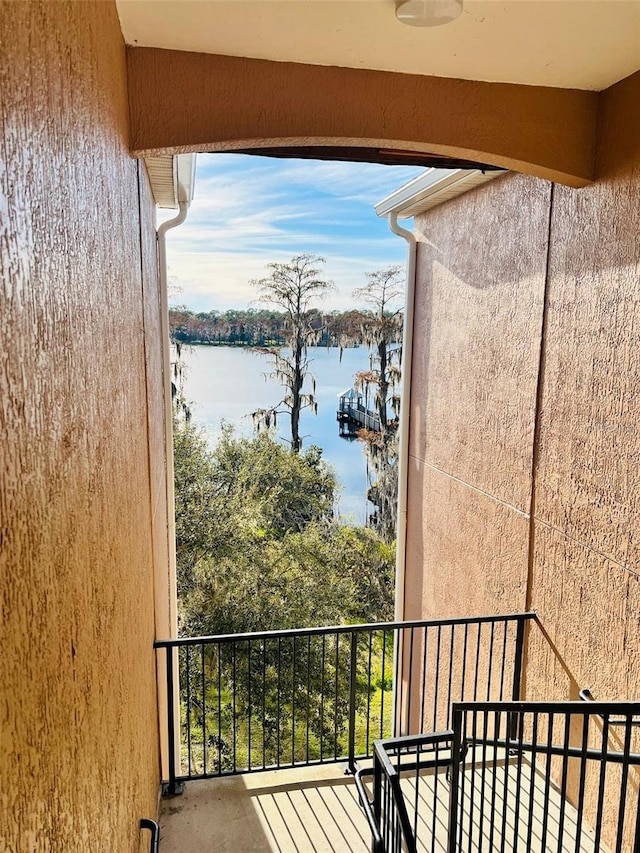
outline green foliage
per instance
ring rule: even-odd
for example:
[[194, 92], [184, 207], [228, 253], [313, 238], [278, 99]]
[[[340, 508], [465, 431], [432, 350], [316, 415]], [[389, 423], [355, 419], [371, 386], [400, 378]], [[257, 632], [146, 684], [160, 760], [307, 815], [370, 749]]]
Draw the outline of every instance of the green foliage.
[[332, 517], [336, 485], [335, 476], [316, 446], [296, 455], [265, 432], [251, 439], [236, 437], [231, 429], [225, 429], [215, 449], [211, 451], [199, 430], [183, 420], [175, 425], [176, 532], [181, 631], [192, 635], [324, 625], [391, 617], [394, 553], [372, 530], [339, 525]]
[[[210, 450], [201, 432], [184, 418], [175, 419], [176, 528], [180, 629], [182, 635], [197, 636], [385, 620], [392, 615], [394, 550], [369, 529], [343, 526], [333, 519], [336, 478], [316, 446], [295, 454], [266, 432], [250, 439], [237, 437], [230, 428], [225, 429], [215, 448]], [[325, 758], [344, 750], [350, 679], [350, 634], [337, 638], [256, 642], [250, 655], [247, 641], [210, 646], [181, 659], [181, 684], [201, 685], [182, 694], [184, 731], [204, 766], [206, 748], [215, 769], [228, 770], [233, 767], [232, 748], [239, 745], [243, 761], [278, 763], [309, 748], [311, 755]], [[356, 686], [357, 708], [374, 707], [382, 714], [382, 691], [362, 676]], [[364, 641], [357, 651], [363, 673], [371, 652]], [[305, 733], [303, 719], [309, 719], [309, 731]], [[374, 649], [374, 665], [378, 652], [379, 639]], [[358, 744], [369, 730], [363, 727]], [[371, 699], [372, 689], [380, 697]]]

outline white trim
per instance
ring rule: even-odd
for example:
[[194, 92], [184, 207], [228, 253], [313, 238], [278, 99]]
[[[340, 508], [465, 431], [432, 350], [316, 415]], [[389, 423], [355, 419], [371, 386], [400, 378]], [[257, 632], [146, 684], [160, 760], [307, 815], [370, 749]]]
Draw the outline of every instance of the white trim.
[[430, 168], [402, 186], [376, 204], [374, 209], [379, 217], [386, 217], [393, 212], [400, 218], [408, 218], [424, 212], [472, 189], [505, 173], [505, 170], [483, 171], [479, 169], [442, 169]]
[[180, 155], [162, 155], [145, 157], [144, 159], [153, 195], [157, 206], [163, 209], [179, 209], [180, 203], [190, 203], [193, 199], [195, 186], [196, 154], [182, 154]]

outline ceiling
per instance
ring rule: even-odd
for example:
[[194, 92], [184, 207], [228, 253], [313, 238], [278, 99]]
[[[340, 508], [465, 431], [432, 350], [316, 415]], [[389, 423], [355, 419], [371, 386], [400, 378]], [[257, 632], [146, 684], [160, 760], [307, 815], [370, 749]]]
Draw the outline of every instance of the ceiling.
[[126, 43], [133, 45], [345, 67], [375, 69], [436, 76], [572, 88], [602, 90], [640, 68], [640, 0], [465, 0], [463, 13], [456, 21], [436, 28], [410, 27], [395, 20], [394, 0], [116, 0]]

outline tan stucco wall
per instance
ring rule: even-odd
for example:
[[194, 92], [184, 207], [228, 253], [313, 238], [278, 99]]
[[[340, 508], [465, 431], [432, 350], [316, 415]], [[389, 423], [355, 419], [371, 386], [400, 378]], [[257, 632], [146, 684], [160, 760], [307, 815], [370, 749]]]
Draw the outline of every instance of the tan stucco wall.
[[[159, 777], [158, 738], [155, 694], [153, 558], [163, 558], [161, 472], [150, 473], [149, 457], [163, 461], [164, 450], [156, 433], [148, 440], [147, 419], [157, 417], [158, 348], [145, 347], [144, 333], [157, 330], [157, 281], [146, 175], [129, 155], [125, 59], [114, 3], [6, 3], [0, 9], [3, 168], [0, 174], [0, 314], [2, 325], [0, 360], [0, 649], [0, 849], [17, 853], [65, 853], [90, 850], [139, 851], [139, 819], [156, 813]], [[151, 530], [152, 512], [160, 529], [155, 549]], [[147, 409], [147, 371], [154, 408]], [[141, 256], [141, 228], [145, 237], [145, 254]]]
[[161, 150], [210, 151], [282, 145], [340, 145], [407, 149], [464, 158], [510, 168], [579, 187], [593, 179], [598, 97], [595, 92], [464, 80], [213, 55], [151, 48], [128, 48], [132, 151], [139, 153]]
[[527, 662], [526, 693], [529, 698], [577, 698], [577, 689], [588, 686], [598, 699], [639, 698], [640, 658], [640, 283], [640, 73], [602, 94], [597, 181], [590, 188], [575, 190], [516, 175], [505, 176], [421, 216], [416, 224], [420, 236], [413, 367], [409, 483], [409, 524], [406, 599], [406, 617], [501, 612], [530, 608], [537, 611], [543, 631], [531, 631]]
[[530, 600], [557, 651], [553, 655], [548, 644], [534, 637], [530, 656], [528, 691], [533, 697], [552, 692], [557, 698], [586, 685], [600, 698], [640, 698], [640, 399], [640, 116], [640, 73], [611, 89], [605, 96], [598, 155], [599, 182], [576, 193], [557, 186], [554, 194], [549, 265], [547, 329], [540, 414], [539, 458], [536, 471], [535, 522]]
[[[438, 208], [416, 220], [419, 242], [411, 406], [406, 616], [466, 615], [523, 609], [526, 595], [531, 459], [544, 285], [550, 185], [525, 176], [506, 176]], [[522, 233], [527, 233], [527, 242], [516, 253], [512, 249]]]

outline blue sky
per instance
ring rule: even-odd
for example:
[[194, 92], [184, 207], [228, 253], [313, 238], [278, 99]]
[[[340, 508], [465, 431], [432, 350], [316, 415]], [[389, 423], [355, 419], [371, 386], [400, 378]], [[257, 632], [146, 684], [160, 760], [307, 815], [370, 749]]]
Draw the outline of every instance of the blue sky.
[[[422, 168], [317, 161], [285, 160], [233, 154], [200, 155], [198, 159], [195, 195], [185, 224], [167, 233], [167, 253], [171, 304], [184, 304], [196, 311], [244, 308], [255, 303], [256, 293], [249, 281], [269, 275], [266, 266], [270, 261], [285, 262], [306, 251], [326, 258], [325, 274], [337, 287], [324, 303], [328, 310], [354, 307], [353, 290], [367, 282], [364, 273], [405, 261], [406, 243], [390, 233], [387, 223], [376, 216], [372, 205], [421, 172]], [[172, 212], [163, 213], [161, 219], [171, 218]]]

